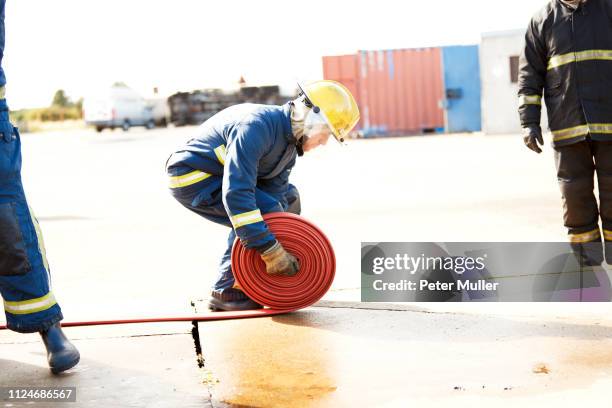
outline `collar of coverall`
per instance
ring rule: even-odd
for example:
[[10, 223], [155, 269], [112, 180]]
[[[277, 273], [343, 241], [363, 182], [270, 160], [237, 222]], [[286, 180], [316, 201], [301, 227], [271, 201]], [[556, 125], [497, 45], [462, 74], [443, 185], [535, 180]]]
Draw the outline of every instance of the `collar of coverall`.
[[576, 10], [581, 4], [586, 3], [587, 0], [560, 0], [561, 2], [562, 3], [573, 10]]
[[292, 132], [297, 142], [303, 138], [304, 132], [304, 122], [307, 115], [310, 110], [307, 106], [299, 101], [292, 101], [291, 104], [291, 113], [290, 115]]
[[306, 105], [298, 100], [290, 102], [291, 110], [290, 118], [291, 120], [291, 127], [295, 143], [298, 151], [298, 155], [301, 156], [303, 155], [302, 145], [304, 141], [304, 123], [306, 116], [310, 110]]
[[298, 145], [300, 141], [294, 136], [291, 118], [293, 107], [293, 102], [288, 102], [281, 106], [283, 114], [283, 133], [285, 138], [289, 144]]

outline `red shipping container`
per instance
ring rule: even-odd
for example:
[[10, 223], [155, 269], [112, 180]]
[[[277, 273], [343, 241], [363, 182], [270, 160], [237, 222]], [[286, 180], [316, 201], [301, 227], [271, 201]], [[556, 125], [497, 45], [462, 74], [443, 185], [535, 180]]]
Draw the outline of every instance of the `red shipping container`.
[[441, 48], [418, 49], [387, 50], [375, 51], [362, 51], [355, 55], [323, 58], [324, 78], [340, 81], [349, 88], [357, 100], [361, 113], [360, 128], [366, 133], [387, 134], [416, 133], [444, 127], [444, 112], [441, 102], [444, 98]]

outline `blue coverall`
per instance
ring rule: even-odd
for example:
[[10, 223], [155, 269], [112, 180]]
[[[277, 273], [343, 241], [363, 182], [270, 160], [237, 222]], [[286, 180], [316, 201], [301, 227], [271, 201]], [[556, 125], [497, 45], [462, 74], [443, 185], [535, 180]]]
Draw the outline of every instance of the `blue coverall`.
[[300, 214], [300, 201], [297, 189], [287, 181], [298, 154], [297, 142], [292, 132], [290, 114], [290, 103], [281, 106], [242, 104], [228, 108], [215, 115], [199, 127], [199, 135], [169, 157], [167, 164], [171, 193], [182, 205], [209, 220], [232, 228], [228, 237], [227, 248], [219, 266], [219, 276], [212, 289], [221, 294], [234, 286], [234, 278], [231, 269], [231, 249], [237, 235], [246, 248], [266, 247], [275, 239], [262, 218], [262, 214], [274, 212], [287, 211]]
[[21, 180], [21, 145], [18, 131], [9, 121], [8, 107], [4, 95], [5, 77], [1, 64], [5, 42], [4, 16], [5, 12], [5, 0], [0, 0], [0, 82], [2, 97], [0, 101], [0, 292], [3, 297], [8, 329], [20, 332], [35, 332], [47, 329], [63, 318], [60, 308], [55, 299], [50, 287], [50, 276], [41, 232], [37, 221], [27, 203]]

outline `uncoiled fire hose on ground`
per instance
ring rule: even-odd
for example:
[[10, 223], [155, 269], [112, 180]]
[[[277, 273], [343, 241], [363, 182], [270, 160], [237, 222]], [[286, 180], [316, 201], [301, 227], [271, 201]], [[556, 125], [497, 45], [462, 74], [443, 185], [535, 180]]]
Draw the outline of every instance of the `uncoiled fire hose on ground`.
[[[229, 312], [217, 312], [200, 315], [172, 317], [159, 317], [128, 319], [62, 322], [62, 327], [86, 326], [121, 324], [189, 321], [194, 322], [233, 319], [276, 315], [309, 307], [323, 297], [333, 282], [336, 264], [334, 252], [330, 242], [321, 230], [303, 217], [289, 213], [272, 213], [263, 216], [269, 228], [286, 250], [296, 256], [300, 264], [300, 271], [293, 277], [268, 275], [263, 261], [255, 250], [248, 250], [237, 240], [233, 246], [232, 257], [232, 267], [237, 283], [250, 298], [268, 308], [257, 310]], [[0, 330], [6, 329], [6, 325], [0, 325]]]

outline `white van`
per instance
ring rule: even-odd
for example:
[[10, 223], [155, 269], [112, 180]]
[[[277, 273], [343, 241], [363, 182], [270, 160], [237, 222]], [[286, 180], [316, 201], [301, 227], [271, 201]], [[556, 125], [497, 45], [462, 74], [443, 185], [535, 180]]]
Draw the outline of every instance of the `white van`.
[[125, 86], [113, 86], [107, 91], [100, 94], [101, 95], [86, 98], [83, 103], [83, 111], [85, 123], [95, 127], [99, 133], [106, 128], [114, 129], [119, 127], [126, 131], [133, 126], [144, 126], [148, 129], [155, 127], [155, 123], [151, 108], [139, 93]]
[[157, 98], [150, 98], [146, 100], [147, 106], [150, 108], [154, 122], [156, 126], [165, 127], [170, 123], [170, 117], [171, 113], [167, 98], [155, 97]]

